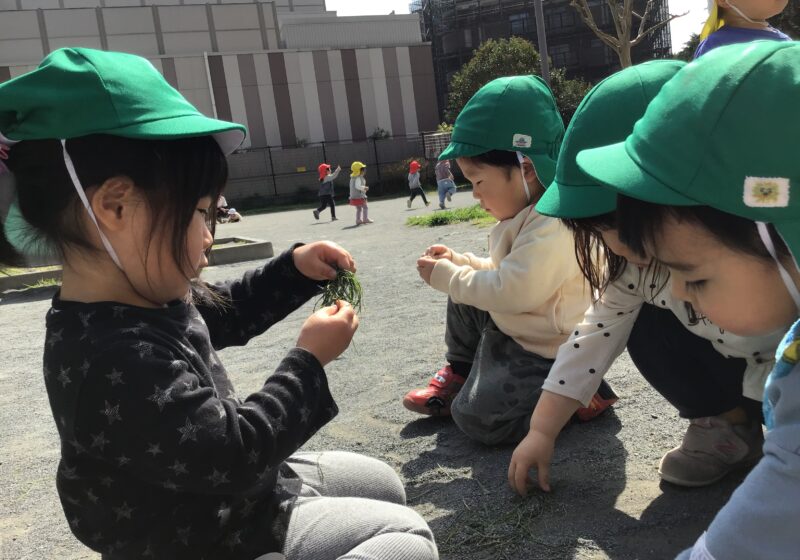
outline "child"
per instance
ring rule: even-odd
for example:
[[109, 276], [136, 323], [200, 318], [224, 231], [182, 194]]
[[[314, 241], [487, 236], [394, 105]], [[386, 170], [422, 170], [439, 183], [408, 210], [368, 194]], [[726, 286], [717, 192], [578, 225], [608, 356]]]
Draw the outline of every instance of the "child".
[[331, 213], [331, 221], [336, 221], [335, 206], [333, 195], [334, 193], [334, 182], [342, 169], [339, 165], [334, 172], [331, 172], [331, 166], [325, 163], [321, 163], [318, 168], [320, 186], [319, 191], [320, 205], [313, 213], [315, 219], [319, 220], [320, 213], [329, 205]]
[[293, 453], [338, 412], [322, 368], [347, 348], [359, 320], [345, 302], [318, 311], [303, 325], [297, 343], [259, 390], [242, 401], [237, 395], [215, 351], [249, 342], [319, 292], [319, 283], [334, 276], [334, 267], [355, 269], [351, 255], [333, 243], [300, 244], [239, 280], [213, 286], [190, 282], [207, 263], [206, 254], [212, 243], [214, 204], [226, 181], [226, 156], [244, 140], [244, 127], [204, 117], [168, 84], [147, 60], [132, 55], [77, 48], [53, 51], [36, 70], [0, 85], [0, 140], [11, 147], [7, 163], [18, 189], [18, 209], [28, 225], [5, 233], [18, 249], [43, 242], [63, 256], [63, 284], [48, 313], [44, 358], [45, 383], [62, 445], [56, 484], [71, 531], [85, 544], [108, 558], [220, 558], [250, 560], [273, 551], [289, 558], [437, 558], [436, 547], [422, 518], [404, 506], [401, 482], [388, 466], [368, 458], [346, 453]]
[[439, 205], [440, 209], [445, 209], [445, 198], [448, 202], [452, 200], [452, 196], [456, 191], [456, 187], [451, 169], [451, 165], [449, 160], [439, 160], [436, 165], [435, 170], [439, 200]]
[[410, 192], [410, 197], [407, 202], [407, 206], [410, 210], [413, 201], [416, 196], [421, 196], [426, 207], [429, 206], [429, 202], [421, 185], [420, 180], [420, 164], [416, 161], [412, 161], [409, 166], [409, 171], [408, 180]]
[[[589, 176], [623, 194], [650, 202], [645, 204], [621, 196], [618, 205], [620, 238], [638, 253], [652, 255], [670, 270], [674, 295], [689, 302], [698, 314], [726, 331], [749, 336], [769, 333], [797, 320], [800, 309], [800, 273], [796, 265], [800, 252], [800, 200], [793, 191], [800, 183], [800, 162], [795, 151], [800, 143], [800, 113], [798, 102], [800, 75], [800, 43], [762, 42], [722, 47], [684, 68], [663, 88], [625, 142], [581, 152], [577, 163]], [[778, 363], [766, 382], [764, 414], [767, 431], [762, 458], [692, 548], [678, 556], [683, 560], [691, 558], [742, 560], [756, 558], [796, 558], [800, 540], [797, 521], [800, 517], [800, 379], [798, 356], [800, 323], [793, 324], [777, 351]]]
[[721, 332], [715, 324], [697, 319], [682, 301], [671, 295], [669, 275], [660, 267], [647, 262], [619, 242], [615, 222], [616, 195], [581, 172], [574, 161], [579, 150], [624, 140], [662, 86], [686, 64], [678, 61], [656, 60], [625, 69], [602, 81], [589, 92], [573, 117], [559, 155], [555, 180], [535, 208], [543, 214], [560, 217], [575, 233], [575, 251], [587, 282], [598, 299], [559, 351], [533, 415], [530, 432], [515, 450], [510, 464], [509, 481], [522, 496], [527, 493], [529, 467], [537, 467], [540, 486], [549, 491], [549, 468], [557, 435], [578, 407], [588, 406], [603, 376], [625, 348], [646, 380], [678, 410], [681, 417], [692, 419], [681, 446], [669, 451], [660, 462], [659, 473], [663, 480], [684, 486], [704, 486], [717, 481], [731, 471], [753, 465], [761, 455], [762, 434], [760, 409], [764, 383], [773, 363], [771, 357], [782, 335], [747, 338]]
[[442, 245], [430, 246], [417, 263], [420, 276], [434, 288], [449, 295], [445, 339], [448, 363], [435, 374], [427, 388], [408, 392], [403, 401], [405, 408], [422, 414], [451, 415], [460, 429], [472, 438], [487, 444], [518, 441], [527, 433], [530, 417], [557, 349], [583, 314], [590, 300], [572, 251], [572, 235], [557, 220], [539, 215], [533, 207], [553, 177], [555, 161], [563, 134], [563, 124], [549, 87], [536, 75], [499, 78], [482, 87], [471, 99], [457, 118], [450, 145], [439, 159], [457, 158], [459, 167], [473, 186], [473, 195], [487, 212], [499, 220], [489, 237], [489, 259], [458, 253]]
[[350, 193], [349, 200], [351, 206], [354, 206], [356, 210], [356, 226], [363, 224], [369, 224], [374, 222], [368, 216], [367, 193], [369, 188], [366, 184], [366, 166], [361, 162], [356, 161], [351, 164]]
[[735, 0], [708, 0], [709, 16], [700, 35], [701, 42], [693, 55], [695, 59], [717, 47], [725, 45], [761, 40], [790, 41], [790, 37], [770, 26], [767, 20], [772, 17], [781, 13], [786, 7], [788, 0]]

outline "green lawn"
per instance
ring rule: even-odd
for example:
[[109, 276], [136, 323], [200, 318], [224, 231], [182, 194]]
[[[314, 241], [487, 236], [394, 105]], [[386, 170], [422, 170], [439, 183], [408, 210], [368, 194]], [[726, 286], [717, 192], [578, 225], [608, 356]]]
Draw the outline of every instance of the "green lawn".
[[469, 222], [475, 225], [486, 226], [494, 225], [497, 220], [477, 205], [471, 206], [472, 207], [438, 211], [428, 215], [411, 217], [407, 219], [406, 224], [412, 226], [432, 227], [463, 222]]

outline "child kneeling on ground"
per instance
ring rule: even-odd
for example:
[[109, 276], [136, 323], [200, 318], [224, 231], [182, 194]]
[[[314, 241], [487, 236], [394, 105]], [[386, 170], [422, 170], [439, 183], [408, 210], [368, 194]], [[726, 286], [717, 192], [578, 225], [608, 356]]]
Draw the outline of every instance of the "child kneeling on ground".
[[495, 79], [477, 92], [457, 118], [449, 147], [440, 156], [441, 160], [455, 158], [483, 208], [499, 221], [489, 236], [489, 259], [458, 253], [442, 245], [432, 245], [418, 261], [419, 275], [434, 288], [449, 295], [445, 339], [448, 363], [436, 373], [427, 388], [408, 392], [403, 401], [405, 408], [424, 414], [439, 415], [451, 414], [459, 428], [472, 438], [487, 444], [519, 441], [527, 433], [529, 420], [557, 351], [591, 302], [573, 251], [573, 235], [557, 220], [537, 214], [533, 206], [553, 179], [555, 160], [565, 130], [551, 91], [541, 79], [532, 75]]
[[[196, 282], [213, 239], [215, 203], [227, 180], [226, 156], [244, 141], [244, 127], [204, 117], [171, 87], [147, 60], [133, 55], [76, 48], [53, 51], [35, 71], [0, 84], [0, 142], [11, 146], [6, 164], [14, 176], [18, 199], [7, 217], [4, 234], [19, 253], [45, 247], [63, 258], [63, 284], [48, 313], [44, 359], [45, 383], [62, 446], [56, 486], [71, 530], [82, 543], [110, 559], [146, 558], [250, 560], [274, 552], [292, 559], [436, 559], [438, 555], [430, 530], [420, 516], [406, 507], [402, 483], [390, 467], [374, 459], [347, 453], [297, 453], [299, 448], [338, 413], [323, 367], [346, 349], [359, 322], [351, 306], [343, 301], [315, 312], [304, 324], [296, 344], [259, 389], [244, 400], [238, 397], [216, 350], [246, 344], [320, 292], [319, 284], [335, 276], [334, 268], [355, 269], [351, 255], [334, 243], [299, 244], [240, 279], [212, 286]], [[0, 262], [10, 262], [16, 255], [5, 249]]]

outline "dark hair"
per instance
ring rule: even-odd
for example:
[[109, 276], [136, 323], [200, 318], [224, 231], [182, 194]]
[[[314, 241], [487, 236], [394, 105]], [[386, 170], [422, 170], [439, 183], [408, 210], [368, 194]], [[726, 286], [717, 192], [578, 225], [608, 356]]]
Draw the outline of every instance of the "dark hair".
[[[773, 261], [758, 233], [755, 222], [708, 206], [666, 206], [645, 202], [618, 194], [617, 218], [619, 223], [620, 240], [640, 255], [646, 255], [646, 245], [654, 245], [667, 220], [671, 219], [700, 226], [721, 243], [730, 249], [768, 261]], [[791, 254], [783, 240], [772, 225], [768, 224], [768, 230], [779, 258], [791, 258]]]
[[[139, 140], [106, 135], [90, 135], [66, 141], [66, 146], [82, 185], [87, 190], [115, 176], [124, 176], [131, 179], [144, 196], [152, 219], [151, 235], [162, 230], [171, 241], [171, 254], [179, 269], [183, 271], [186, 257], [186, 236], [199, 199], [209, 196], [212, 201], [208, 215], [208, 227], [214, 232], [216, 202], [227, 180], [227, 162], [216, 141], [211, 136], [171, 140]], [[21, 214], [41, 238], [56, 249], [63, 259], [65, 249], [76, 248], [91, 251], [81, 217], [85, 211], [67, 173], [60, 140], [36, 140], [19, 142], [11, 149], [8, 165], [14, 177]], [[5, 263], [6, 254], [0, 254]]]
[[509, 176], [512, 170], [519, 167], [519, 161], [516, 152], [500, 150], [493, 150], [474, 156], [462, 158], [468, 160], [477, 166], [485, 165], [504, 168]]
[[605, 291], [610, 283], [618, 279], [624, 270], [627, 262], [624, 258], [612, 252], [605, 243], [601, 234], [603, 230], [616, 228], [616, 217], [614, 213], [608, 213], [603, 215], [574, 219], [564, 219], [560, 220], [573, 232], [576, 258], [580, 269], [586, 281], [590, 286], [594, 298], [599, 299]]

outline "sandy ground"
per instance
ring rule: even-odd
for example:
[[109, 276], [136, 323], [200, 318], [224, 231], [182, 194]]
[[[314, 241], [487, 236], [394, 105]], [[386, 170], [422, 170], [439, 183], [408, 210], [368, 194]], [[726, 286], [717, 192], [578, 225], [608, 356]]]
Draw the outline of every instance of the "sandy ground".
[[[217, 236], [244, 235], [273, 241], [277, 253], [295, 241], [334, 240], [349, 249], [356, 258], [365, 292], [365, 308], [354, 345], [328, 368], [328, 377], [342, 412], [305, 446], [308, 450], [345, 449], [375, 456], [391, 464], [406, 481], [409, 503], [428, 520], [437, 537], [442, 559], [667, 559], [694, 541], [739, 481], [734, 477], [707, 489], [686, 490], [660, 483], [656, 468], [661, 454], [678, 444], [687, 424], [646, 384], [625, 354], [619, 359], [607, 377], [621, 398], [615, 409], [589, 424], [571, 425], [559, 439], [551, 475], [554, 490], [551, 494], [535, 493], [525, 500], [512, 495], [505, 478], [512, 447], [486, 447], [469, 441], [448, 420], [420, 418], [405, 410], [399, 401], [407, 390], [423, 384], [442, 363], [446, 296], [427, 287], [416, 275], [415, 257], [430, 243], [445, 243], [460, 251], [486, 252], [488, 229], [462, 224], [429, 229], [406, 227], [405, 218], [428, 211], [418, 199], [410, 212], [402, 199], [370, 203], [374, 225], [353, 228], [353, 208], [339, 207], [339, 222], [314, 221], [310, 209], [248, 217], [242, 223], [220, 226]], [[10, 357], [0, 368], [0, 559], [100, 558], [73, 538], [62, 514], [53, 482], [60, 449], [43, 384], [41, 362], [45, 316], [52, 290], [10, 296], [0, 301], [0, 338]], [[226, 349], [221, 355], [241, 395], [257, 389], [295, 339], [314, 302], [310, 303], [244, 348]], [[257, 262], [208, 269], [206, 279], [215, 280], [238, 276]], [[459, 193], [453, 203], [462, 207], [471, 203], [470, 193]]]

